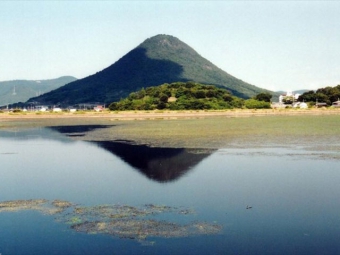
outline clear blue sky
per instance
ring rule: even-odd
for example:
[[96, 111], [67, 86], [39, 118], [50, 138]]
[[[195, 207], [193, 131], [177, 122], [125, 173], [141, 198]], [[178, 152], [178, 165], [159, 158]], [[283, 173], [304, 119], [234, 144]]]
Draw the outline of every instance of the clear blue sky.
[[340, 84], [340, 1], [159, 1], [0, 1], [0, 81], [20, 79], [50, 79], [65, 75], [70, 75], [80, 78], [96, 73], [110, 65], [148, 38], [158, 34], [167, 34], [175, 36], [193, 48], [202, 56], [233, 76], [260, 87], [272, 90], [312, 89]]

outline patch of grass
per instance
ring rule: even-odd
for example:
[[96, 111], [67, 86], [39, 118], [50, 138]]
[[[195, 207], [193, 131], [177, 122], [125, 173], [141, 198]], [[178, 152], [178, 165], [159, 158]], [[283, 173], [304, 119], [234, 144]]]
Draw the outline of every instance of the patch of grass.
[[86, 111], [77, 111], [72, 114], [86, 114]]

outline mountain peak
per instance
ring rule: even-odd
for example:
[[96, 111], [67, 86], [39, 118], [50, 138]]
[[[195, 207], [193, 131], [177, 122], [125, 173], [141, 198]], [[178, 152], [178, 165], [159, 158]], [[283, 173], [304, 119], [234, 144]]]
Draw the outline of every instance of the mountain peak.
[[151, 43], [153, 44], [157, 44], [161, 46], [167, 45], [170, 46], [180, 43], [182, 43], [179, 39], [173, 36], [164, 34], [161, 34], [154, 36], [147, 39], [141, 44], [139, 45], [142, 46], [145, 44], [147, 45]]
[[[191, 54], [189, 55], [196, 54], [197, 54], [197, 52], [189, 46], [177, 38], [170, 35], [161, 34], [154, 36], [145, 40], [145, 41], [141, 44], [136, 48], [143, 48], [147, 50], [147, 55], [152, 58], [158, 58], [159, 60], [160, 55], [166, 53], [164, 52], [169, 51], [169, 53], [174, 54], [186, 51], [186, 53]], [[168, 57], [170, 56], [166, 56], [166, 58]]]

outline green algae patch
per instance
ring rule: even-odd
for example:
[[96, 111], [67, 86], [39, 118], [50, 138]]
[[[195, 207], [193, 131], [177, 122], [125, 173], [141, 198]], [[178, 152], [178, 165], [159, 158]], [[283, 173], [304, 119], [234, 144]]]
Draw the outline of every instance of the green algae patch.
[[[146, 239], [158, 237], [161, 238], [177, 238], [198, 235], [212, 235], [220, 233], [222, 229], [222, 225], [208, 223], [203, 221], [190, 221], [190, 217], [196, 212], [192, 209], [162, 205], [147, 204], [142, 206], [115, 205], [80, 206], [68, 201], [58, 200], [49, 201], [44, 199], [37, 199], [35, 200], [17, 200], [0, 202], [0, 212], [13, 212], [25, 210], [35, 210], [47, 215], [53, 215], [57, 221], [70, 225], [71, 229], [78, 232], [90, 234], [101, 234], [108, 235], [119, 238], [135, 239], [145, 245], [152, 245], [155, 243]], [[160, 219], [165, 215], [168, 220]]]
[[67, 224], [72, 225], [78, 224], [82, 223], [82, 220], [78, 217], [72, 217], [68, 220], [70, 221], [66, 221]]

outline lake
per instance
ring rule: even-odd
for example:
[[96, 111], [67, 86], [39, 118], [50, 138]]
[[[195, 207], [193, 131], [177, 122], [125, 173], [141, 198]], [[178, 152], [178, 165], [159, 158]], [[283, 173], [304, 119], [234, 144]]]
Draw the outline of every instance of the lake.
[[[317, 124], [314, 133], [310, 130], [297, 132], [296, 125], [302, 125], [295, 119], [293, 131], [286, 129], [287, 138], [281, 131], [258, 133], [244, 132], [245, 136], [235, 135], [237, 125], [232, 122], [240, 121], [243, 127], [255, 122], [262, 123], [261, 118], [253, 119], [227, 120], [229, 128], [234, 128], [234, 140], [221, 134], [209, 144], [204, 136], [191, 137], [188, 130], [166, 142], [158, 132], [165, 132], [166, 127], [197, 127], [209, 129], [205, 121], [213, 121], [211, 127], [217, 127], [222, 120], [189, 120], [91, 123], [55, 123], [51, 125], [28, 126], [16, 125], [0, 129], [0, 160], [1, 164], [0, 209], [0, 255], [17, 254], [340, 254], [340, 218], [340, 184], [340, 145], [337, 132], [330, 131], [320, 135]], [[150, 143], [152, 134], [155, 138], [155, 143]], [[333, 124], [337, 122], [339, 117], [333, 118]], [[152, 126], [156, 132], [150, 134]], [[199, 142], [189, 143], [191, 139]]]

